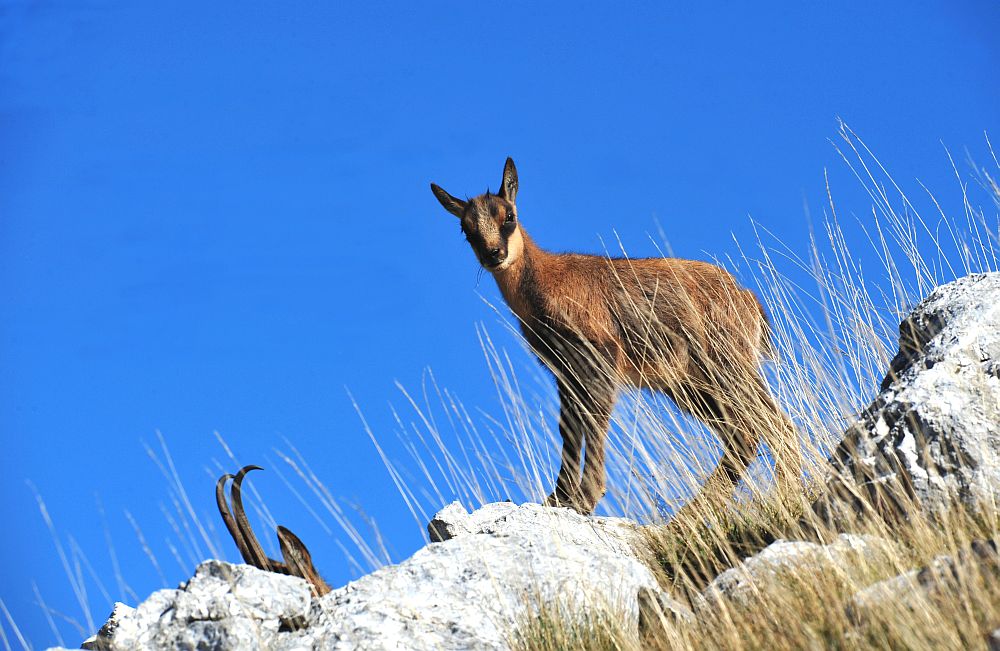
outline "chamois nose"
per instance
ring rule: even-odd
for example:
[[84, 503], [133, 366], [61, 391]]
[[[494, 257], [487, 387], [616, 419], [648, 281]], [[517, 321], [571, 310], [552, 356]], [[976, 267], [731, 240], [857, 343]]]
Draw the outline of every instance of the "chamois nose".
[[487, 255], [484, 261], [485, 266], [490, 267], [490, 268], [499, 266], [503, 262], [506, 255], [505, 253], [501, 253], [501, 247], [496, 247], [494, 248], [488, 248], [486, 251]]

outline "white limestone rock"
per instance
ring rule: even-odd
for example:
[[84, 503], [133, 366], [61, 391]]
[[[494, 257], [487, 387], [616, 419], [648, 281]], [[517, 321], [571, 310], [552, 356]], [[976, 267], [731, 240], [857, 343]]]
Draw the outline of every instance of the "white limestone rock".
[[620, 518], [587, 518], [568, 509], [506, 503], [487, 505], [471, 514], [453, 503], [434, 518], [446, 540], [428, 545], [398, 565], [387, 566], [319, 598], [311, 598], [308, 585], [301, 579], [263, 572], [247, 566], [208, 561], [199, 566], [193, 578], [178, 589], [157, 591], [135, 609], [119, 605], [99, 635], [87, 642], [91, 649], [359, 649], [509, 649], [517, 628], [542, 605], [564, 604], [581, 613], [604, 611], [626, 618], [626, 626], [638, 629], [640, 589], [655, 596], [661, 594], [651, 570], [641, 561], [644, 545], [638, 524]]
[[[900, 324], [900, 348], [881, 386], [881, 393], [848, 431], [830, 462], [846, 488], [839, 493], [847, 497], [851, 486], [859, 485], [868, 502], [876, 504], [880, 513], [906, 514], [910, 498], [929, 513], [945, 508], [956, 499], [974, 511], [995, 512], [1000, 501], [1000, 273], [974, 274], [937, 288]], [[836, 514], [837, 506], [821, 502], [818, 512]], [[862, 505], [848, 498], [848, 516], [859, 511]]]
[[878, 563], [892, 553], [892, 543], [876, 537], [840, 534], [836, 541], [826, 545], [812, 542], [777, 540], [758, 553], [746, 559], [738, 565], [719, 574], [694, 601], [694, 611], [699, 617], [723, 607], [725, 602], [746, 606], [752, 605], [761, 588], [794, 578], [809, 580], [825, 573], [838, 575], [847, 581], [865, 575], [868, 568]]
[[923, 568], [910, 570], [871, 585], [854, 594], [847, 605], [847, 616], [854, 622], [862, 622], [872, 613], [887, 607], [914, 612], [933, 604], [934, 600], [956, 594], [961, 585], [969, 581], [984, 580], [992, 584], [1000, 579], [1000, 559], [997, 540], [975, 540], [966, 548], [961, 549], [957, 555], [939, 555]]
[[177, 588], [156, 591], [136, 608], [116, 603], [113, 613], [98, 634], [84, 642], [84, 648], [97, 650], [140, 649], [245, 649], [271, 648], [276, 645], [283, 630], [293, 628], [309, 614], [311, 602], [310, 588], [302, 579], [262, 571], [245, 565], [234, 565], [215, 560], [202, 563], [188, 582]]

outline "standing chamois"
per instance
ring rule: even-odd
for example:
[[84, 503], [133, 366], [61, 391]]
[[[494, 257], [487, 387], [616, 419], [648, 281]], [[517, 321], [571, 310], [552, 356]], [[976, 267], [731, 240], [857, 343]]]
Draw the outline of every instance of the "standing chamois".
[[463, 202], [432, 182], [431, 189], [444, 208], [461, 220], [461, 230], [483, 267], [491, 272], [533, 352], [555, 377], [560, 399], [561, 464], [554, 490], [544, 503], [569, 506], [584, 514], [592, 513], [605, 491], [605, 441], [619, 387], [649, 388], [667, 394], [678, 406], [715, 430], [725, 448], [722, 457], [701, 495], [705, 499], [727, 498], [756, 454], [761, 439], [767, 441], [776, 461], [776, 474], [780, 482], [800, 482], [800, 455], [794, 426], [773, 400], [760, 373], [760, 363], [771, 351], [770, 330], [763, 308], [752, 292], [741, 288], [726, 270], [705, 262], [671, 258], [619, 259], [593, 255], [547, 252], [536, 245], [521, 226], [515, 201], [519, 184], [514, 162], [507, 158], [498, 194], [486, 193]]

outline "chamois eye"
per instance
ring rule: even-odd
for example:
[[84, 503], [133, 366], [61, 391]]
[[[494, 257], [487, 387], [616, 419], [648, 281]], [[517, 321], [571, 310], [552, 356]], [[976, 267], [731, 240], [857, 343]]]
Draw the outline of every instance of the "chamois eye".
[[504, 223], [506, 224], [513, 223], [514, 221], [514, 216], [513, 212], [507, 212]]

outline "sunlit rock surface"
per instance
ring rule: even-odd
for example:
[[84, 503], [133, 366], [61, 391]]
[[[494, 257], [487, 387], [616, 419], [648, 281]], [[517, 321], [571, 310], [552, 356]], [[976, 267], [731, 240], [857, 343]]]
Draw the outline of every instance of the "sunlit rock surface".
[[[849, 489], [841, 491], [841, 497], [848, 497], [854, 485], [885, 513], [906, 513], [914, 499], [918, 508], [934, 512], [958, 500], [976, 512], [994, 513], [1000, 499], [1000, 273], [972, 275], [934, 289], [900, 326], [900, 347], [882, 384], [881, 392], [846, 434], [831, 461]], [[857, 505], [857, 500], [847, 499], [847, 505]]]
[[734, 603], [744, 606], [751, 606], [762, 587], [795, 581], [807, 583], [822, 575], [838, 575], [852, 579], [864, 576], [868, 568], [876, 565], [894, 551], [892, 543], [872, 536], [842, 534], [831, 544], [820, 544], [812, 542], [779, 540], [772, 543], [758, 553], [745, 559], [738, 565], [719, 574], [694, 601], [695, 612], [700, 616], [706, 616], [727, 603]]

